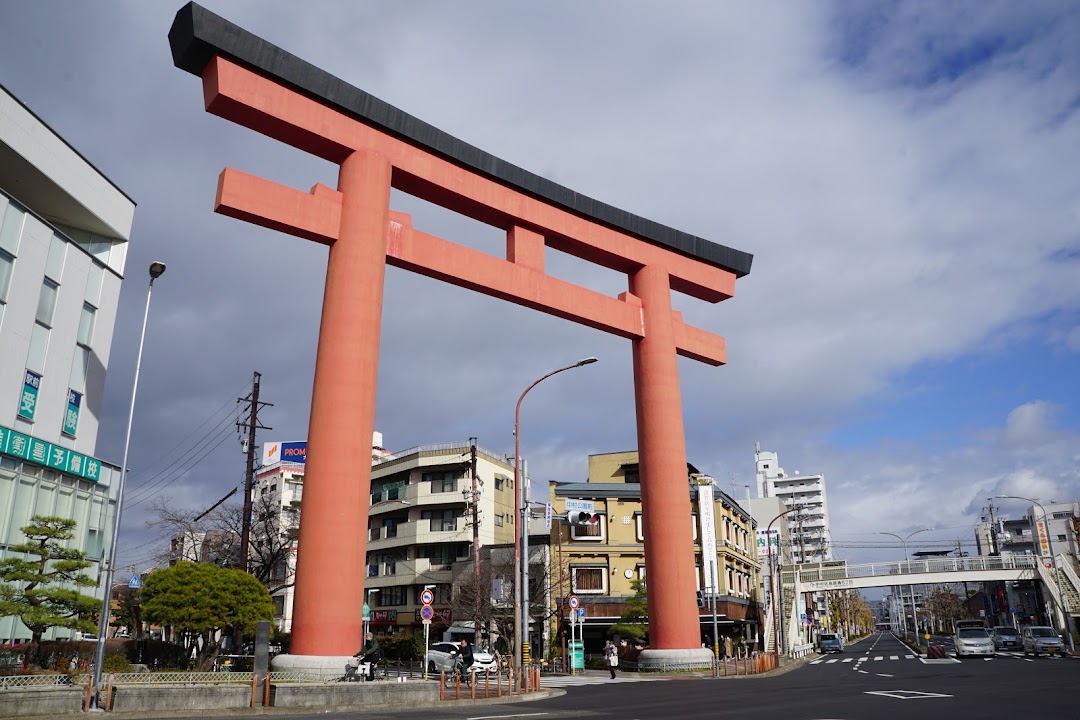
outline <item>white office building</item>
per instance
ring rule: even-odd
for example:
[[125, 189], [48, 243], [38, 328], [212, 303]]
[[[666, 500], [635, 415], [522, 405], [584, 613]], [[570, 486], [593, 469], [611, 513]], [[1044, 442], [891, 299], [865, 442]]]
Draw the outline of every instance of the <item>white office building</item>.
[[[100, 563], [88, 573], [95, 577], [111, 540], [119, 469], [94, 457], [113, 333], [135, 203], [6, 89], [0, 86], [0, 557], [8, 557], [11, 546], [26, 541], [21, 529], [35, 515], [55, 515], [77, 520], [72, 544]], [[0, 618], [0, 636], [6, 641], [30, 638], [30, 633], [16, 618]]]
[[756, 478], [759, 498], [777, 497], [789, 508], [796, 506], [802, 507], [800, 511], [791, 513], [785, 518], [791, 538], [791, 554], [795, 563], [828, 561], [832, 559], [830, 527], [824, 474], [801, 475], [797, 470], [793, 475], [788, 475], [779, 464], [777, 453], [760, 450], [760, 444], [755, 444]]

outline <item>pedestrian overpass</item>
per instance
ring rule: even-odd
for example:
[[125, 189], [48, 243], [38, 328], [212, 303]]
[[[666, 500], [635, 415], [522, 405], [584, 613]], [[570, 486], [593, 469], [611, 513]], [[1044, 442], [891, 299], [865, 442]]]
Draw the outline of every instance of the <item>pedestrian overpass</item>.
[[[801, 629], [797, 603], [789, 601], [803, 593], [883, 587], [1002, 581], [1036, 580], [1042, 583], [1045, 596], [1051, 598], [1056, 608], [1066, 616], [1080, 617], [1080, 580], [1069, 558], [1064, 555], [1057, 555], [1058, 578], [1054, 577], [1050, 558], [1027, 555], [1011, 555], [921, 559], [905, 561], [851, 565], [843, 562], [796, 565], [783, 573], [784, 586], [781, 594], [787, 596], [780, 606], [788, 611], [783, 619], [788, 648]], [[771, 602], [766, 614], [765, 633], [767, 647], [774, 647], [773, 615]]]

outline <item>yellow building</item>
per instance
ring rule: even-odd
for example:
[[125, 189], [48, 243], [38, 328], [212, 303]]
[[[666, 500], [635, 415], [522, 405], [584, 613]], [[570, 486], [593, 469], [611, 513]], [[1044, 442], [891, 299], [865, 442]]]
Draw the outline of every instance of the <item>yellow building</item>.
[[[550, 483], [550, 497], [554, 516], [562, 520], [552, 526], [553, 605], [562, 610], [555, 615], [553, 631], [568, 637], [566, 598], [573, 593], [585, 611], [584, 634], [586, 653], [599, 652], [611, 626], [620, 621], [627, 599], [634, 594], [633, 580], [646, 580], [641, 498], [637, 451], [590, 455], [587, 483]], [[757, 638], [760, 626], [759, 584], [761, 567], [757, 557], [755, 524], [747, 510], [712, 484], [714, 528], [718, 582], [717, 613], [720, 634], [746, 638], [748, 643]], [[702, 525], [698, 511], [698, 488], [691, 483], [701, 477], [693, 466], [688, 466], [687, 492], [691, 494], [692, 514], [685, 520], [693, 526], [699, 592], [707, 585], [702, 569], [701, 542]], [[592, 502], [594, 521], [579, 525], [577, 510], [567, 519], [567, 501]], [[708, 602], [700, 609], [703, 644], [712, 638], [712, 610]]]

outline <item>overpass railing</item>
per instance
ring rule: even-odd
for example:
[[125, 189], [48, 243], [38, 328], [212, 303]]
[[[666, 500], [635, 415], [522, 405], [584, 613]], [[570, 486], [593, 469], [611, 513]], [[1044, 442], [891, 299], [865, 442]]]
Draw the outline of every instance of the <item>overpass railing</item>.
[[947, 572], [1033, 569], [1037, 567], [1037, 558], [1033, 556], [1017, 556], [986, 556], [926, 559], [892, 562], [851, 565], [840, 564], [821, 568], [799, 568], [799, 580], [803, 583], [854, 578]]

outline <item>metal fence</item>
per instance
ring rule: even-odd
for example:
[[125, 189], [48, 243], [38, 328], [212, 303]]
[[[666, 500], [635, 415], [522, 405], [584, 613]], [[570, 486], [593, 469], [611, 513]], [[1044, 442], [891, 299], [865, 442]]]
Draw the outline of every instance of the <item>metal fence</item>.
[[28, 674], [22, 675], [0, 676], [0, 689], [9, 689], [39, 687], [86, 686], [89, 681], [90, 675], [52, 674]]

